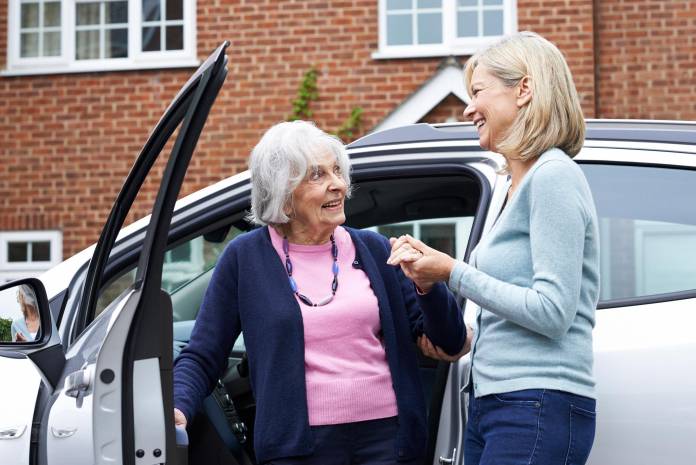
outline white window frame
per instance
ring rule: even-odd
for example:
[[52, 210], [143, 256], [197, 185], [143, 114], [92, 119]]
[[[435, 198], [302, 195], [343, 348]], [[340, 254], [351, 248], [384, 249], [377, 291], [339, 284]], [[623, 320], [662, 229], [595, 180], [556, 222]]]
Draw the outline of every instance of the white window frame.
[[[5, 281], [13, 279], [18, 279], [22, 277], [35, 276], [60, 263], [63, 258], [62, 253], [62, 233], [59, 231], [38, 231], [34, 230], [32, 231], [6, 231], [0, 232], [0, 281]], [[46, 241], [50, 242], [50, 259], [47, 261], [8, 262], [7, 251], [9, 242], [44, 242]]]
[[[486, 46], [500, 39], [501, 36], [480, 37], [460, 38], [456, 36], [457, 18], [457, 0], [442, 0], [442, 9], [443, 27], [442, 34], [443, 42], [439, 44], [407, 45], [387, 45], [387, 0], [379, 0], [378, 5], [379, 27], [379, 50], [371, 55], [373, 59], [413, 58], [424, 57], [434, 57], [456, 55], [470, 55], [480, 50]], [[517, 0], [503, 0], [503, 35], [508, 35], [517, 31]]]
[[141, 48], [142, 12], [142, 0], [128, 0], [128, 58], [104, 58], [88, 60], [75, 60], [76, 3], [81, 0], [61, 0], [61, 55], [56, 57], [20, 58], [20, 43], [19, 36], [21, 16], [20, 0], [9, 0], [8, 17], [8, 30], [7, 69], [0, 72], [4, 76], [69, 73], [169, 68], [196, 67], [201, 63], [197, 58], [196, 39], [196, 0], [183, 0], [184, 50], [143, 52]]

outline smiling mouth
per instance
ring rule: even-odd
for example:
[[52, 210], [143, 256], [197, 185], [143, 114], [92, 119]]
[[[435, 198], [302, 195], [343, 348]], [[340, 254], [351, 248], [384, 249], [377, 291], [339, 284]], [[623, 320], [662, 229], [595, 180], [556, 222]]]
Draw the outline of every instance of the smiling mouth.
[[474, 122], [474, 126], [475, 125], [477, 129], [479, 129], [485, 124], [486, 120], [482, 118]]
[[328, 202], [322, 205], [322, 208], [330, 208], [328, 209], [340, 207], [342, 204], [342, 200], [340, 199], [338, 200], [336, 200]]

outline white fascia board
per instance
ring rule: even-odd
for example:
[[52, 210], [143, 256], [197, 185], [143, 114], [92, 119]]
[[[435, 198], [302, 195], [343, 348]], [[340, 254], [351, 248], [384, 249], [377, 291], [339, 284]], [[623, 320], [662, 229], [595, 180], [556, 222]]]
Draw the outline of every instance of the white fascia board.
[[469, 99], [464, 83], [463, 72], [459, 67], [450, 65], [443, 68], [426, 83], [411, 95], [373, 129], [374, 132], [414, 123], [421, 119], [447, 96], [453, 94], [463, 101], [468, 103]]

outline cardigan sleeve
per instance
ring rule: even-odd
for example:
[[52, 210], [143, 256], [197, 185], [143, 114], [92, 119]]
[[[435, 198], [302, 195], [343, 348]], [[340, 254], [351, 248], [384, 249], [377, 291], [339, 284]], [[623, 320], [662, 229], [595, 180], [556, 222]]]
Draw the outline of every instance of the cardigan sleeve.
[[[431, 291], [423, 295], [418, 295], [415, 290], [415, 285], [405, 275], [399, 266], [395, 269], [401, 290], [413, 337], [416, 338], [425, 333], [432, 343], [440, 347], [447, 353], [453, 355], [460, 352], [466, 342], [466, 327], [463, 320], [463, 316], [459, 305], [452, 294], [443, 283], [436, 284]], [[385, 241], [388, 258], [390, 249], [389, 243]]]
[[226, 367], [228, 355], [241, 330], [237, 294], [237, 265], [233, 242], [225, 250], [216, 266], [205, 294], [188, 345], [177, 359], [174, 366], [174, 406], [183, 412], [189, 423], [200, 408], [203, 399], [208, 396]]
[[529, 236], [533, 271], [532, 283], [529, 288], [501, 281], [463, 262], [456, 264], [450, 276], [449, 285], [453, 291], [470, 299], [487, 310], [528, 329], [554, 339], [562, 337], [568, 330], [574, 318], [578, 304], [582, 281], [584, 242], [586, 231], [586, 212], [577, 182], [564, 164], [556, 161], [548, 161], [538, 168], [531, 179], [529, 204], [530, 218]]

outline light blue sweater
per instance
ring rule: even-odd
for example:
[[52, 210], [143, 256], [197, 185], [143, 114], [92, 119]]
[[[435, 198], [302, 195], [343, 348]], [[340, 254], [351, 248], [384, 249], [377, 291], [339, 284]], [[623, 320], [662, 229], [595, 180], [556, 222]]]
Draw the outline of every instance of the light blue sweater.
[[450, 274], [449, 287], [458, 297], [470, 299], [481, 307], [477, 311], [475, 333], [472, 351], [472, 376], [475, 397], [525, 389], [554, 389], [594, 398], [592, 334], [599, 291], [599, 239], [597, 215], [590, 190], [583, 173], [574, 161], [559, 149], [551, 149], [543, 154], [526, 174], [495, 224], [472, 253], [469, 263], [459, 262]]

